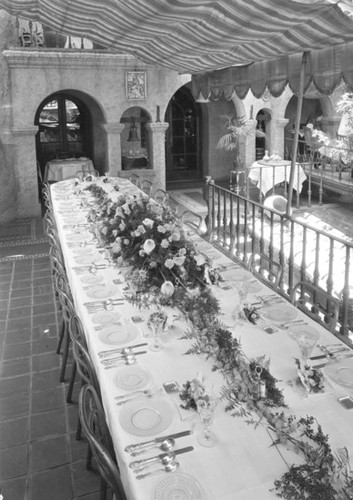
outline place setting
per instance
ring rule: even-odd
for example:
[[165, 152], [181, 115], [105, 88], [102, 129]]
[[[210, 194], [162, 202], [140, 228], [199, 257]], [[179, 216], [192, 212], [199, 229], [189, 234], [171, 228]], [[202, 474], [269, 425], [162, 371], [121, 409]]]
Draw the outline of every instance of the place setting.
[[[118, 346], [126, 344], [133, 341], [138, 337], [140, 333], [138, 329], [132, 322], [127, 321], [123, 321], [116, 324], [109, 325], [98, 333], [98, 338], [103, 344], [111, 346]], [[149, 345], [146, 342], [142, 345]], [[106, 357], [100, 354], [99, 357]]]

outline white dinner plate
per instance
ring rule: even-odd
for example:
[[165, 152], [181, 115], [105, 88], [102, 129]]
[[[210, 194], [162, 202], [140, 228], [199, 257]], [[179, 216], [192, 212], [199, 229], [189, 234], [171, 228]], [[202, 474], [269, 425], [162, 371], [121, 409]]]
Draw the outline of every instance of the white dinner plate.
[[298, 315], [298, 311], [296, 310], [294, 306], [290, 306], [284, 303], [281, 303], [267, 307], [264, 307], [261, 312], [261, 315], [265, 318], [271, 321], [280, 322], [290, 321], [295, 319]]
[[223, 277], [226, 281], [239, 282], [248, 281], [252, 279], [253, 279], [253, 275], [251, 273], [241, 269], [228, 269], [230, 270], [222, 271], [221, 273]]
[[[76, 264], [85, 265], [91, 265], [95, 260], [97, 264], [100, 257], [100, 256], [89, 254], [88, 255], [84, 255], [76, 256], [74, 259]], [[105, 260], [104, 263], [106, 264]]]
[[107, 286], [103, 284], [99, 284], [99, 285], [94, 286], [85, 291], [88, 297], [93, 299], [102, 300], [110, 298], [114, 296], [115, 298], [119, 293], [119, 292], [116, 287], [111, 286]]
[[260, 291], [261, 291], [262, 287], [261, 283], [257, 281], [253, 281], [248, 284], [248, 293], [256, 293]]
[[67, 241], [76, 242], [90, 241], [93, 237], [91, 233], [85, 232], [81, 232], [77, 233], [70, 233], [66, 235], [66, 239]]
[[132, 435], [141, 436], [154, 436], [166, 430], [171, 425], [174, 416], [174, 412], [170, 404], [165, 399], [150, 397], [141, 397], [125, 404], [122, 408], [119, 417], [120, 423], [124, 430]]
[[104, 325], [107, 324], [119, 324], [121, 320], [121, 314], [116, 311], [112, 310], [113, 311], [100, 311], [95, 314], [92, 318], [92, 321], [95, 323]]
[[116, 374], [114, 378], [114, 385], [119, 388], [128, 391], [132, 391], [139, 390], [144, 388], [150, 383], [151, 379], [151, 373], [146, 369], [138, 365], [132, 365], [121, 368]]
[[119, 323], [108, 328], [100, 332], [98, 336], [99, 340], [104, 343], [110, 345], [123, 345], [128, 343], [134, 340], [138, 336], [139, 332], [137, 328], [131, 323]]
[[153, 494], [153, 500], [200, 500], [205, 499], [205, 494], [199, 482], [193, 476], [183, 473], [173, 473], [162, 479], [157, 485]]
[[73, 253], [78, 256], [79, 255], [83, 255], [92, 254], [95, 252], [95, 248], [91, 246], [86, 246], [80, 247], [82, 246], [77, 246], [72, 249]]
[[341, 359], [327, 363], [324, 369], [325, 372], [328, 377], [338, 384], [347, 387], [353, 387], [353, 358], [348, 358], [344, 359]]
[[87, 274], [80, 277], [82, 283], [90, 285], [98, 284], [103, 282], [104, 280], [104, 276], [100, 275], [91, 274]]

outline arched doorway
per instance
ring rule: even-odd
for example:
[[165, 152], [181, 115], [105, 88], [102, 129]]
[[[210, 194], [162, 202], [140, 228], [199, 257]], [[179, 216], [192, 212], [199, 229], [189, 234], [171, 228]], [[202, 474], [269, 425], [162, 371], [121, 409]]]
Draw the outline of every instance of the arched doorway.
[[169, 182], [183, 180], [198, 180], [202, 178], [201, 132], [201, 109], [199, 104], [195, 102], [189, 89], [187, 86], [183, 86], [174, 94], [167, 108], [165, 120], [169, 125], [166, 134], [166, 181]]
[[257, 122], [256, 129], [255, 145], [256, 151], [256, 160], [262, 159], [265, 154], [265, 150], [268, 150], [268, 143], [270, 143], [268, 135], [269, 134], [268, 125], [269, 121], [271, 120], [271, 116], [269, 112], [265, 109], [261, 109], [257, 114], [256, 119]]
[[38, 125], [38, 132], [36, 135], [36, 144], [37, 160], [40, 166], [43, 175], [45, 165], [50, 160], [54, 158], [77, 157], [85, 156], [92, 158], [92, 122], [90, 113], [87, 106], [78, 97], [65, 93], [57, 93], [51, 95], [43, 101], [39, 107], [35, 117], [35, 124]]

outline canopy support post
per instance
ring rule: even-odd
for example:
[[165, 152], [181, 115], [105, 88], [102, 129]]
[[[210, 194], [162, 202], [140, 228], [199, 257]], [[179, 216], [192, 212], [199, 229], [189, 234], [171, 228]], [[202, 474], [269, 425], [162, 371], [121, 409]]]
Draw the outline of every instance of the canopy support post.
[[289, 216], [291, 212], [292, 199], [293, 195], [294, 177], [298, 145], [298, 141], [303, 99], [305, 70], [307, 60], [309, 52], [303, 52], [302, 60], [300, 76], [299, 89], [297, 105], [295, 123], [295, 127], [293, 144], [290, 174], [288, 191], [287, 212], [287, 216]]

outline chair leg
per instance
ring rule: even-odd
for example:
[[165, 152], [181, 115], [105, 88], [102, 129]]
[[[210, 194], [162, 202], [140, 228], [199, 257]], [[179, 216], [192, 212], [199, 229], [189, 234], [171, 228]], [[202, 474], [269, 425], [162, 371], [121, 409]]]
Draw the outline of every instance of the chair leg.
[[64, 339], [65, 333], [65, 325], [63, 319], [61, 319], [60, 324], [59, 330], [60, 330], [58, 343], [56, 353], [59, 354], [60, 354], [62, 345]]
[[70, 337], [68, 331], [65, 331], [64, 338], [64, 343], [63, 354], [61, 371], [60, 378], [60, 382], [64, 382], [65, 378], [66, 368], [68, 358], [70, 343]]
[[90, 471], [91, 469], [92, 471], [92, 451], [90, 445], [88, 445], [86, 459], [86, 469]]
[[70, 381], [69, 385], [68, 390], [66, 401], [68, 403], [72, 403], [72, 394], [75, 381], [77, 368], [75, 360], [73, 363]]
[[107, 486], [104, 480], [101, 477], [100, 486], [100, 500], [106, 500], [107, 496]]
[[82, 426], [79, 416], [78, 419], [76, 431], [76, 440], [81, 440], [82, 436]]

